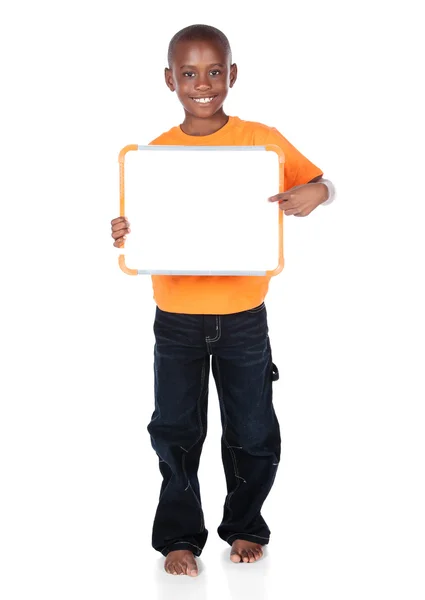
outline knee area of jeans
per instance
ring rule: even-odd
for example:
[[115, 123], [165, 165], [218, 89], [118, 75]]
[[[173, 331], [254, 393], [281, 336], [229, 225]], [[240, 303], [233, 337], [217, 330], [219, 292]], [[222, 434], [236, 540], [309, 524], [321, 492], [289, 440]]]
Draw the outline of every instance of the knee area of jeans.
[[238, 459], [238, 453], [244, 453], [252, 456], [268, 458], [278, 463], [280, 460], [280, 453], [281, 451], [279, 446], [270, 447], [270, 443], [264, 443], [264, 444], [251, 440], [239, 438], [239, 442], [232, 444], [233, 445], [228, 444], [228, 448], [235, 454], [235, 458]]
[[187, 425], [183, 425], [179, 424], [179, 419], [177, 415], [174, 421], [170, 420], [166, 422], [153, 421], [147, 426], [147, 430], [151, 437], [152, 445], [161, 445], [183, 447], [187, 448], [192, 446], [199, 440], [205, 437], [207, 430], [198, 423]]
[[235, 427], [234, 435], [227, 435], [228, 441], [231, 439], [236, 440], [235, 445], [238, 446], [242, 446], [246, 449], [250, 448], [269, 449], [274, 447], [273, 431], [272, 424], [267, 420], [262, 422], [260, 416], [256, 414], [255, 418], [247, 418], [243, 421], [238, 423], [237, 430]]
[[191, 449], [188, 445], [188, 449], [181, 445], [174, 444], [172, 445], [157, 443], [151, 444], [158, 458], [160, 463], [166, 463], [172, 470], [176, 474], [184, 470], [186, 461], [191, 453]]

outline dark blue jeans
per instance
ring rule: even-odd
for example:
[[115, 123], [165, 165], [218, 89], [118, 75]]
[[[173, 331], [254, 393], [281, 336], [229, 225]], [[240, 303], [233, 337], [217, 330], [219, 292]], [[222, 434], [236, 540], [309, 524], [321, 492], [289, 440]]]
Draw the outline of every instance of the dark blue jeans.
[[266, 545], [269, 541], [270, 531], [261, 514], [261, 508], [273, 484], [280, 458], [280, 431], [272, 401], [272, 382], [279, 378], [278, 370], [273, 363], [268, 330], [266, 307], [264, 303], [255, 309], [227, 315], [197, 315], [168, 313], [157, 308], [154, 326], [155, 339], [154, 358], [155, 409], [148, 427], [153, 447], [159, 459], [159, 466], [163, 479], [152, 534], [152, 546], [166, 556], [171, 550], [188, 549], [199, 557], [207, 540], [208, 532], [205, 527], [197, 472], [202, 448], [207, 433], [207, 406], [211, 355], [213, 372], [220, 404], [222, 428], [222, 456], [228, 492], [225, 500], [223, 518], [218, 530], [219, 536], [231, 545], [238, 538]]

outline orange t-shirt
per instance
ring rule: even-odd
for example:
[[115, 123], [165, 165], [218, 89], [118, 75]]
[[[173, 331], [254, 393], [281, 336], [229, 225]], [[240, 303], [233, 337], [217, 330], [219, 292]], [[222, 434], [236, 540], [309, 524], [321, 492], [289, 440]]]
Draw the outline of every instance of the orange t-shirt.
[[[270, 276], [175, 276], [151, 275], [155, 302], [160, 309], [167, 312], [193, 314], [213, 314], [222, 315], [244, 311], [259, 306], [264, 300], [268, 291]], [[275, 144], [283, 150], [285, 156], [284, 171], [285, 192], [295, 186], [306, 184], [315, 177], [323, 175], [322, 171], [305, 157], [280, 134], [277, 129], [255, 122], [245, 121], [235, 117], [230, 117], [225, 126], [212, 134], [204, 136], [192, 136], [184, 133], [178, 125], [152, 141], [152, 145], [219, 145], [230, 145], [241, 146]]]

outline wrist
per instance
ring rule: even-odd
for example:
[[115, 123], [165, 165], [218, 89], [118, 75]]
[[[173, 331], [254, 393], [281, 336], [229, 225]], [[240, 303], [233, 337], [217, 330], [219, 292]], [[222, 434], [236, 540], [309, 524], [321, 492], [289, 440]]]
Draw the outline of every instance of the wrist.
[[331, 181], [325, 179], [321, 179], [320, 184], [325, 188], [324, 195], [324, 200], [322, 200], [321, 204], [323, 205], [327, 205], [332, 203], [336, 195], [335, 188]]
[[329, 191], [327, 186], [321, 181], [316, 184], [316, 185], [320, 186], [320, 190], [321, 192], [319, 200], [319, 204], [322, 204], [328, 200], [329, 196]]

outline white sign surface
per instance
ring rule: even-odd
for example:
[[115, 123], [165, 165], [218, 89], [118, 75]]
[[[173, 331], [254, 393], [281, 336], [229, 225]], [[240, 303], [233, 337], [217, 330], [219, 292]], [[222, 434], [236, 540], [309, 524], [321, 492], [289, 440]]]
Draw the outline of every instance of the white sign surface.
[[126, 152], [124, 163], [125, 214], [130, 222], [131, 233], [127, 237], [124, 250], [126, 267], [139, 270], [140, 274], [156, 273], [183, 274], [222, 274], [259, 275], [276, 268], [279, 260], [279, 209], [277, 204], [267, 202], [268, 197], [279, 192], [279, 158], [277, 154], [262, 147], [205, 147], [139, 146], [139, 150]]

